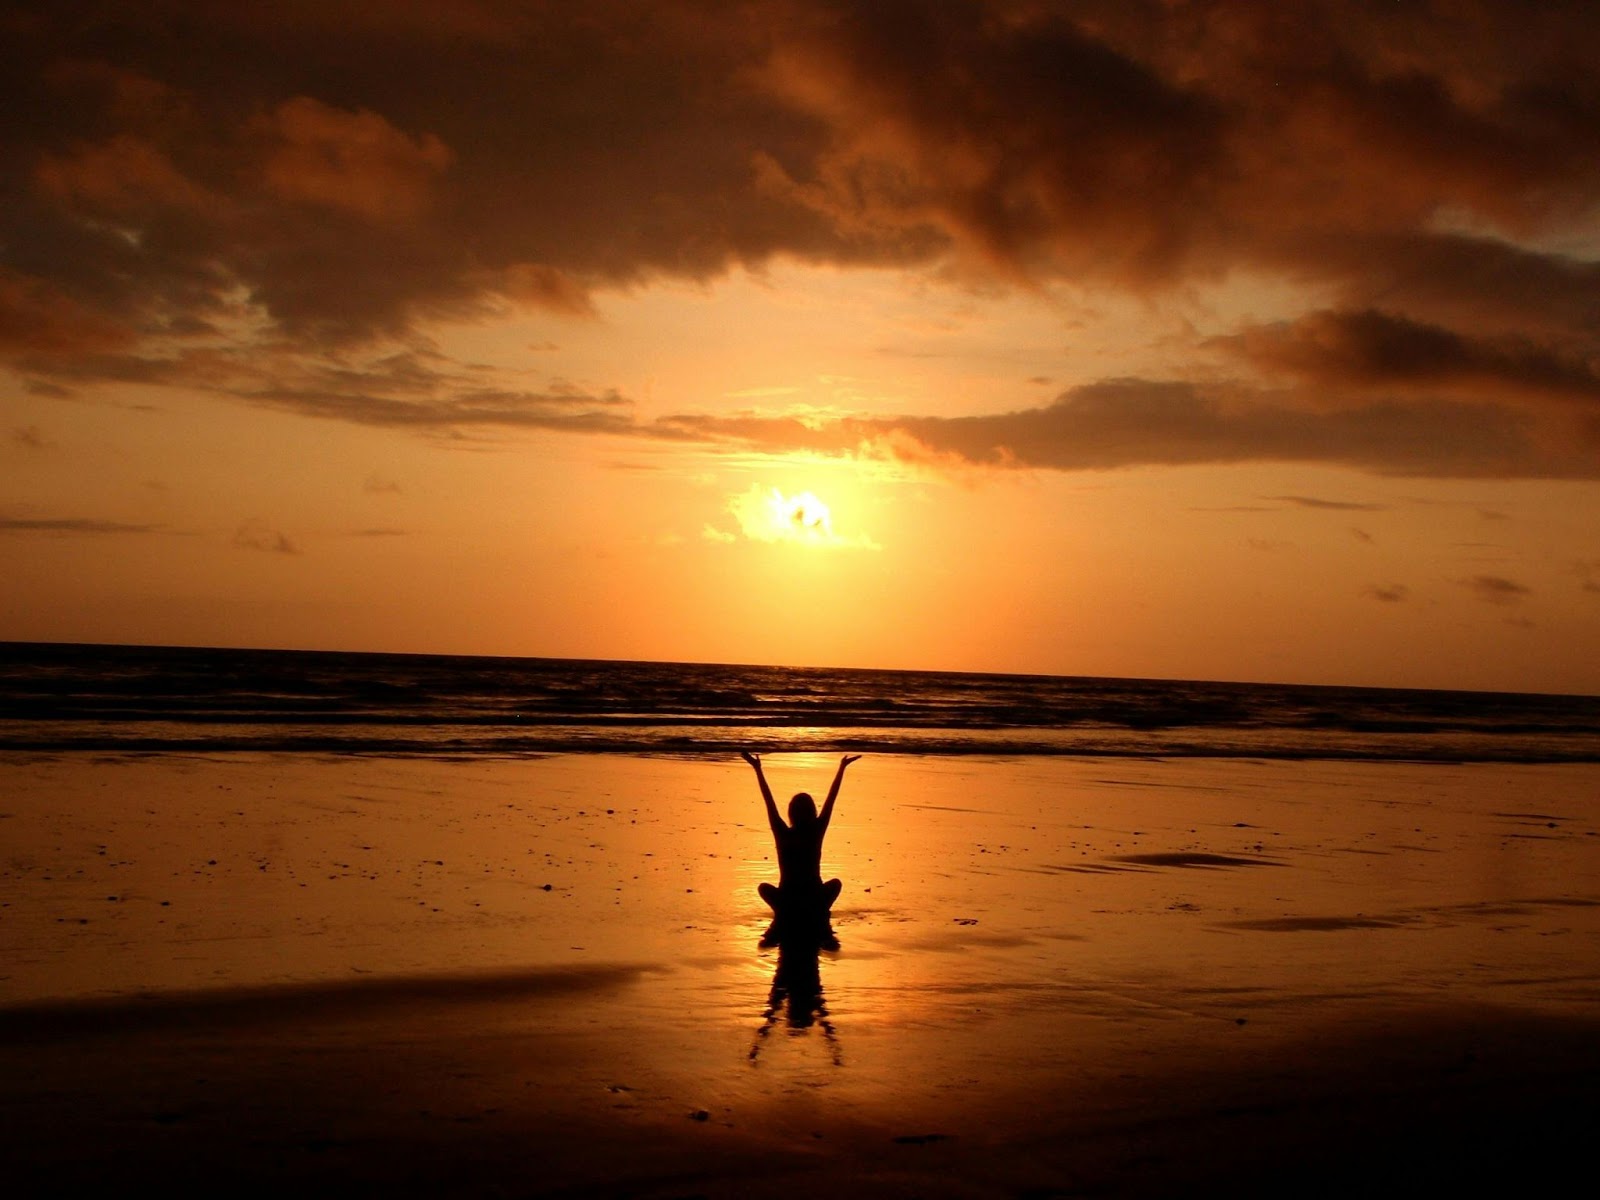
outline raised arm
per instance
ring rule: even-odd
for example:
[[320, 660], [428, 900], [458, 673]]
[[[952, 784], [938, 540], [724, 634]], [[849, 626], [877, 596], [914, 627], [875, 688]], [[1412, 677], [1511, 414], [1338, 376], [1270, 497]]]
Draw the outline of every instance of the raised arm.
[[752, 766], [756, 774], [770, 826], [776, 837], [784, 827], [765, 776], [759, 756], [749, 751], [741, 751], [741, 757]]
[[842, 758], [819, 816], [819, 823], [823, 833], [827, 829], [846, 769], [851, 763], [859, 759], [861, 755], [847, 755]]

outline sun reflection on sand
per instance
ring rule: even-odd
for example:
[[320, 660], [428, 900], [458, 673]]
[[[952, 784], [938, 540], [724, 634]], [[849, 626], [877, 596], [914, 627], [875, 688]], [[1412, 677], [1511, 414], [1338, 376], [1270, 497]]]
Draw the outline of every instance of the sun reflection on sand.
[[[1592, 767], [1429, 767], [1386, 764], [933, 759], [870, 757], [853, 769], [825, 845], [824, 871], [845, 881], [832, 918], [841, 948], [810, 963], [759, 945], [771, 915], [755, 889], [778, 874], [758, 798], [742, 763], [592, 756], [463, 764], [222, 756], [207, 759], [12, 764], [6, 909], [7, 1000], [312, 983], [362, 978], [631, 967], [650, 983], [606, 995], [609, 1022], [683, 1024], [662, 1068], [745, 1067], [754, 1037], [764, 1072], [804, 1071], [819, 1047], [864, 1094], [913, 1085], [937, 1091], [941, 1075], [1005, 1066], [1020, 1075], [1104, 1057], [1098, 1041], [1128, 1022], [1205, 1039], [1244, 1020], [1290, 1022], [1349, 1003], [1417, 1004], [1451, 994], [1559, 1010], [1600, 997], [1600, 837], [1588, 813]], [[775, 791], [820, 790], [834, 757], [774, 755], [768, 767]], [[803, 1055], [773, 1057], [766, 1029], [796, 1032]], [[1044, 1063], [1032, 1043], [1050, 1027], [1057, 1041]], [[643, 1036], [634, 1057], [663, 1043]]]
[[[1469, 1011], [1577, 1026], [1600, 1004], [1600, 827], [1593, 813], [1594, 767], [1449, 767], [1385, 764], [865, 758], [848, 780], [826, 843], [824, 869], [845, 882], [832, 916], [839, 947], [761, 945], [771, 914], [754, 889], [777, 875], [769, 830], [743, 763], [595, 757], [465, 763], [219, 756], [213, 758], [6, 762], [8, 859], [0, 875], [10, 1111], [35, 1135], [91, 1115], [119, 1154], [150, 1145], [235, 1148], [241, 1112], [323, 1172], [342, 1150], [304, 1151], [306, 1129], [329, 1130], [359, 1146], [454, 1144], [463, 1163], [491, 1140], [579, 1181], [614, 1181], [648, 1160], [634, 1195], [698, 1169], [716, 1146], [748, 1149], [733, 1194], [778, 1158], [802, 1173], [840, 1153], [940, 1182], [938, 1154], [1002, 1147], [969, 1176], [1017, 1194], [1078, 1181], [1079, 1155], [1111, 1122], [1133, 1120], [1136, 1143], [1169, 1117], [1224, 1112], [1228, 1133], [1268, 1088], [1288, 1094], [1275, 1113], [1305, 1112], [1312, 1085], [1360, 1064], [1376, 1030], [1405, 1088], [1425, 1079], [1443, 1096], [1481, 1069], [1436, 1017]], [[834, 758], [775, 755], [768, 766], [775, 790], [818, 789]], [[1046, 1145], [1068, 1146], [1062, 1170], [1028, 1174]], [[1505, 1024], [1501, 1062], [1522, 1062], [1521, 1025]], [[1271, 1113], [1242, 1153], [1273, 1138]], [[1190, 1085], [1232, 1071], [1213, 1094]]]

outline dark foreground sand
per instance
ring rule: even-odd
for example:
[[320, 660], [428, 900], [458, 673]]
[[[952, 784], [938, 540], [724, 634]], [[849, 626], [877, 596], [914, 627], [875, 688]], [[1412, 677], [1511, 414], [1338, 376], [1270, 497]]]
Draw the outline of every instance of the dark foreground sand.
[[[1586, 1186], [1600, 1097], [1600, 854], [1593, 768], [868, 759], [848, 783], [828, 859], [848, 883], [836, 923], [841, 948], [813, 956], [762, 948], [753, 884], [772, 868], [744, 769], [709, 763], [584, 759], [486, 765], [237, 758], [3, 762], [0, 1056], [0, 1150], [12, 1195], [154, 1188], [182, 1193], [650, 1196], [991, 1196], [1383, 1193], [1481, 1184], [1528, 1193]], [[773, 761], [776, 786], [817, 786], [824, 761]]]
[[211, 1193], [674, 1196], [813, 1195], [994, 1196], [1349, 1193], [1478, 1184], [1552, 1195], [1592, 1172], [1595, 1119], [1600, 1115], [1600, 1025], [1449, 1008], [1372, 1022], [1373, 1028], [1281, 1042], [1240, 1033], [1233, 1052], [1176, 1069], [1160, 1052], [1125, 1055], [1116, 1078], [1066, 1079], [1017, 1095], [1001, 1081], [969, 1080], [946, 1096], [942, 1111], [828, 1104], [825, 1090], [809, 1100], [740, 1090], [600, 1082], [592, 1064], [622, 1058], [613, 1040], [627, 1031], [543, 1028], [552, 1008], [593, 1011], [619, 979], [541, 982], [505, 980], [452, 997], [400, 987], [355, 995], [328, 992], [23, 1017], [8, 1024], [1, 1090], [8, 1176], [29, 1195], [125, 1188], [135, 1181], [160, 1189]]

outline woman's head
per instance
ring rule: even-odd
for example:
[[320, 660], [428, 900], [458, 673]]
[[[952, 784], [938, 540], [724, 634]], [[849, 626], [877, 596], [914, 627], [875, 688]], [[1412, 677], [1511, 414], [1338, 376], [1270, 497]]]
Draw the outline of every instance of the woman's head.
[[790, 824], [796, 827], [817, 822], [818, 816], [813, 798], [807, 792], [794, 795], [789, 804], [788, 809]]

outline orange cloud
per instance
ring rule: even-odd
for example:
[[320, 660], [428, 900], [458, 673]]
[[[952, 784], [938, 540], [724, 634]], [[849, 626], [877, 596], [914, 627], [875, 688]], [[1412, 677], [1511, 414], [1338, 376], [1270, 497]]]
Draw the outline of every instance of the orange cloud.
[[567, 273], [542, 264], [528, 263], [512, 263], [500, 275], [496, 289], [513, 302], [574, 316], [594, 316], [595, 308], [587, 290]]
[[449, 148], [432, 133], [409, 137], [376, 112], [341, 110], [304, 95], [284, 102], [256, 123], [259, 130], [272, 143], [261, 171], [267, 187], [281, 198], [328, 207], [382, 223], [398, 223], [416, 219], [431, 203], [435, 178], [449, 166], [453, 157]]
[[204, 190], [183, 176], [160, 149], [144, 138], [123, 134], [97, 145], [79, 147], [66, 156], [45, 155], [35, 173], [36, 184], [44, 191], [58, 198], [96, 210], [124, 215], [161, 207], [201, 209], [213, 201]]
[[88, 352], [108, 351], [132, 345], [136, 337], [134, 329], [71, 298], [51, 283], [0, 267], [0, 353], [35, 361], [69, 357]]

